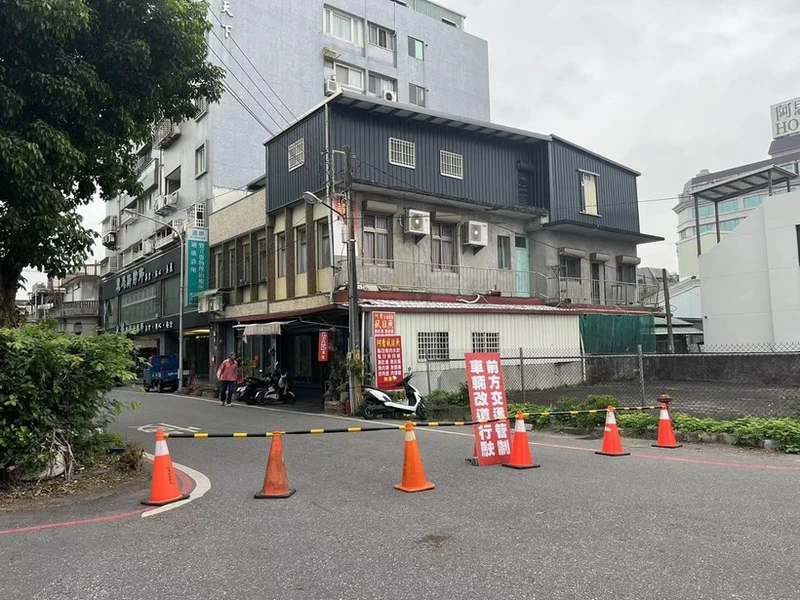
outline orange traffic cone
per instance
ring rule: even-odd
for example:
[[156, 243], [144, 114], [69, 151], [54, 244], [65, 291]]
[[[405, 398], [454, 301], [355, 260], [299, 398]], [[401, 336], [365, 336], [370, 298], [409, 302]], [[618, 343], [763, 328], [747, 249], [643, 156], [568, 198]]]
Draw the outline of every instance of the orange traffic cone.
[[522, 411], [517, 411], [516, 417], [509, 462], [503, 464], [504, 467], [519, 469], [537, 468], [541, 465], [534, 464], [531, 453], [526, 430]]
[[615, 410], [613, 406], [608, 406], [601, 451], [595, 452], [596, 454], [610, 456], [624, 456], [631, 454], [623, 451], [620, 434], [617, 426], [614, 412]]
[[178, 485], [163, 429], [159, 428], [156, 433], [156, 442], [152, 475], [150, 500], [140, 502], [145, 505], [161, 506], [189, 498], [189, 495], [183, 494]]
[[424, 491], [434, 489], [435, 485], [427, 481], [418, 446], [414, 431], [414, 426], [412, 422], [407, 422], [405, 426], [404, 462], [403, 467], [402, 483], [393, 486], [397, 489], [408, 493]]
[[258, 499], [277, 498], [287, 498], [293, 495], [297, 491], [289, 487], [289, 483], [283, 458], [283, 453], [282, 438], [279, 431], [275, 431], [272, 440], [262, 490], [253, 497]]
[[662, 400], [659, 419], [657, 442], [652, 447], [667, 448], [672, 449], [682, 447], [677, 442], [673, 430], [671, 420], [668, 409], [668, 401]]

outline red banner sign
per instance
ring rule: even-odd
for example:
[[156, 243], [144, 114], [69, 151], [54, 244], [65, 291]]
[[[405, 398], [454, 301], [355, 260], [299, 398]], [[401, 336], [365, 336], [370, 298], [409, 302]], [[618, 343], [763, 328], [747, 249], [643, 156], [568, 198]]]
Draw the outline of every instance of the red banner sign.
[[329, 354], [329, 331], [319, 331], [318, 346], [318, 362], [327, 362]]
[[401, 336], [397, 335], [375, 337], [376, 375], [376, 384], [379, 389], [394, 389], [399, 381], [403, 378], [403, 362], [402, 341]]
[[[496, 353], [466, 353], [465, 359], [472, 420], [480, 421], [507, 418], [507, 406], [504, 381], [500, 356]], [[508, 420], [492, 423], [474, 425], [475, 445], [475, 455], [480, 466], [505, 463], [511, 456], [511, 432]]]
[[395, 334], [395, 312], [373, 312], [373, 336], [389, 336]]

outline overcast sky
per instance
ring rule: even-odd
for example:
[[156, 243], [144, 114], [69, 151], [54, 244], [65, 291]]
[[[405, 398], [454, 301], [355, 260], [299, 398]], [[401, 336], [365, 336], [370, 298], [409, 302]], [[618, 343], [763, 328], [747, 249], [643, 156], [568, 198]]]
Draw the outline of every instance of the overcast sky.
[[[638, 247], [644, 266], [677, 268], [675, 249], [677, 217], [671, 210], [685, 182], [703, 168], [718, 170], [766, 158], [771, 136], [769, 106], [800, 95], [800, 0], [545, 0], [444, 0], [446, 6], [467, 15], [466, 30], [489, 41], [492, 117], [493, 122], [563, 137], [640, 171], [641, 231], [665, 237], [667, 241]], [[104, 215], [104, 207], [97, 203], [81, 211], [89, 225], [97, 225]], [[44, 278], [25, 273], [31, 282]]]

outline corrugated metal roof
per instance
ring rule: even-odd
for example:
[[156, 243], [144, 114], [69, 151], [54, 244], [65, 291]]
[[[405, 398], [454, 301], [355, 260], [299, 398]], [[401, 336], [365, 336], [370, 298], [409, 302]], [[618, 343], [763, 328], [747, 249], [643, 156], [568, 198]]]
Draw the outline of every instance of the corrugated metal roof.
[[404, 300], [389, 300], [369, 299], [359, 301], [359, 305], [363, 308], [381, 309], [416, 312], [420, 311], [443, 312], [500, 312], [511, 313], [565, 315], [598, 314], [648, 314], [645, 310], [636, 311], [626, 310], [626, 307], [607, 306], [603, 307], [564, 307], [539, 304], [512, 304], [485, 302], [448, 302]]
[[773, 189], [796, 178], [795, 174], [790, 171], [781, 168], [771, 163], [770, 165], [705, 186], [689, 193], [701, 200], [712, 202], [718, 202], [763, 190], [768, 187], [771, 178]]

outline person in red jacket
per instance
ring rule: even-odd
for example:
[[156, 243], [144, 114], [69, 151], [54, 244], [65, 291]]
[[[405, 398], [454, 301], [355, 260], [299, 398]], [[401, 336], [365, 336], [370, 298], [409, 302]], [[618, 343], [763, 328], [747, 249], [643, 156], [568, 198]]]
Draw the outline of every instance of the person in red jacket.
[[221, 406], [232, 406], [232, 398], [236, 384], [238, 372], [238, 365], [235, 353], [231, 353], [229, 357], [221, 363], [216, 373], [217, 380], [221, 383]]

